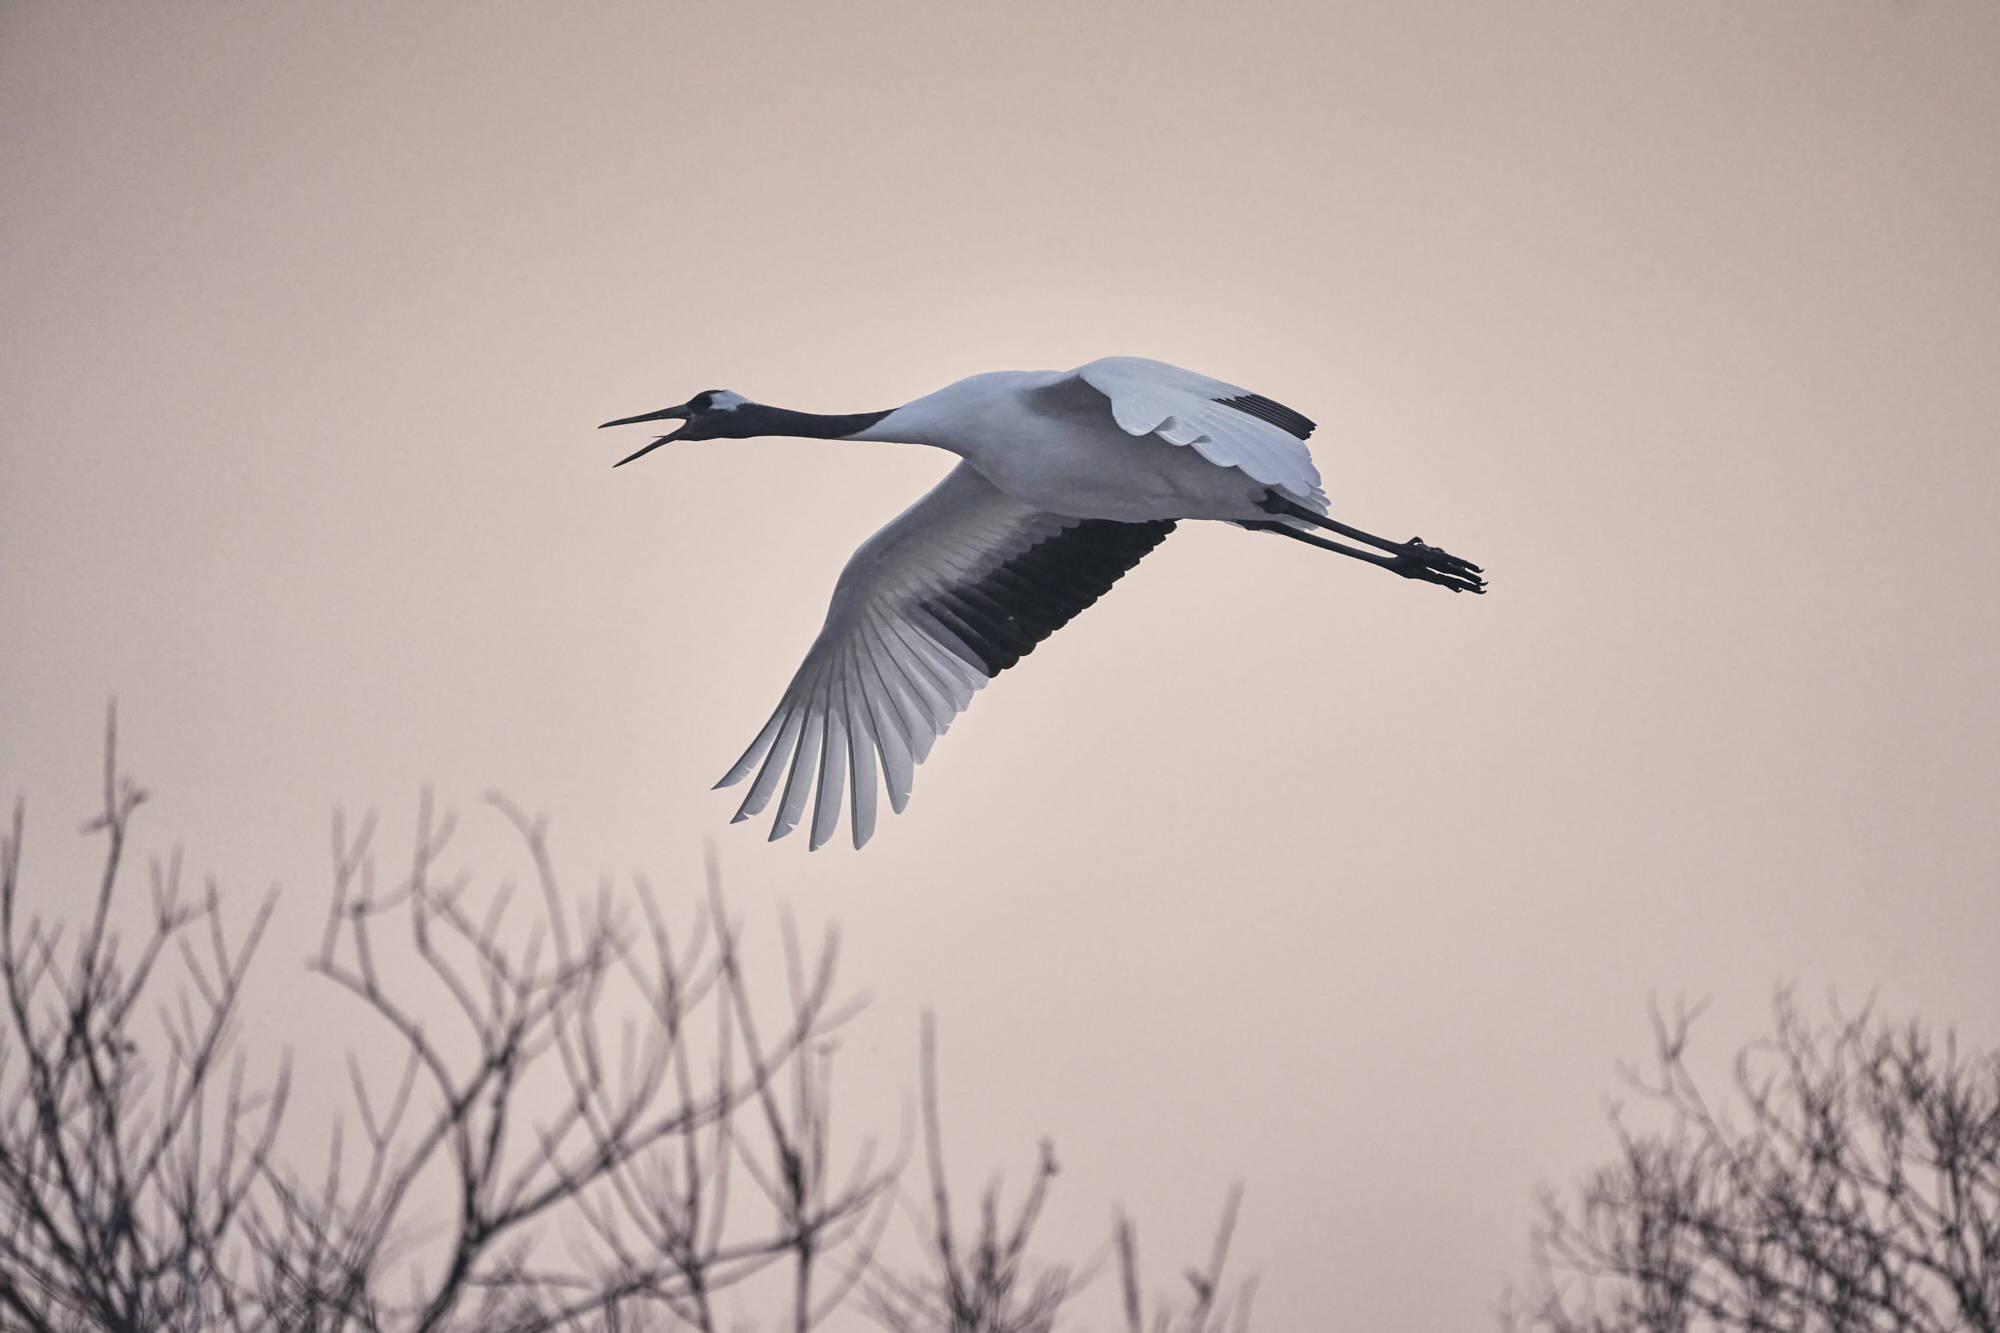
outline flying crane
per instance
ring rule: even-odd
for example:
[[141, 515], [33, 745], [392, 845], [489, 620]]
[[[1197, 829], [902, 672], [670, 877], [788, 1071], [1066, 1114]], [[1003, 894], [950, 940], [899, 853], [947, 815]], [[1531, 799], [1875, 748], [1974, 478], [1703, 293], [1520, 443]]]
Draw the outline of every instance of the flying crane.
[[768, 722], [717, 787], [731, 786], [756, 773], [732, 823], [760, 814], [781, 793], [770, 838], [792, 832], [812, 800], [809, 847], [816, 850], [835, 834], [846, 794], [854, 846], [862, 847], [875, 831], [879, 782], [899, 814], [910, 799], [914, 769], [977, 691], [1098, 598], [1184, 520], [1216, 520], [1277, 534], [1458, 592], [1485, 592], [1482, 568], [1419, 540], [1391, 542], [1332, 519], [1306, 440], [1316, 424], [1286, 406], [1228, 383], [1150, 359], [1112, 356], [1067, 371], [979, 373], [890, 410], [828, 416], [767, 406], [726, 390], [708, 390], [677, 406], [605, 423], [606, 427], [669, 419], [685, 423], [614, 464], [619, 467], [673, 441], [780, 436], [927, 444], [963, 460], [939, 484], [859, 547], [840, 574], [824, 625]]

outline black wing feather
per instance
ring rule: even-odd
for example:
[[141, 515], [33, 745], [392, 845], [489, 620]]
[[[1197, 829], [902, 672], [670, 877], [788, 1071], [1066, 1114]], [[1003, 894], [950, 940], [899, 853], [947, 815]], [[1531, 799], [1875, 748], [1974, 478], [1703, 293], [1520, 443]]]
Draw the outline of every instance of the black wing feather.
[[925, 610], [952, 631], [945, 642], [969, 663], [991, 678], [1020, 661], [1040, 642], [1094, 602], [1174, 529], [1172, 520], [1129, 523], [1106, 520], [1083, 520], [1001, 562], [975, 582], [946, 591], [922, 603]]
[[1219, 403], [1276, 426], [1301, 440], [1307, 439], [1316, 427], [1316, 423], [1302, 414], [1282, 404], [1258, 394], [1243, 394], [1234, 397], [1214, 399]]

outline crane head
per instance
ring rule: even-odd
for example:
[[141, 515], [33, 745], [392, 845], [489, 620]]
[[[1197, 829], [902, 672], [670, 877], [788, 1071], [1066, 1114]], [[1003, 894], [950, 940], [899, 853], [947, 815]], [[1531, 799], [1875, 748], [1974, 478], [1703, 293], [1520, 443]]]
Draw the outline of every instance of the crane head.
[[681, 405], [607, 422], [600, 428], [660, 420], [679, 419], [685, 424], [669, 434], [658, 437], [646, 446], [619, 461], [615, 466], [621, 466], [668, 442], [730, 438], [744, 438], [757, 433], [736, 417], [737, 410], [748, 402], [742, 395], [726, 390], [703, 391]]

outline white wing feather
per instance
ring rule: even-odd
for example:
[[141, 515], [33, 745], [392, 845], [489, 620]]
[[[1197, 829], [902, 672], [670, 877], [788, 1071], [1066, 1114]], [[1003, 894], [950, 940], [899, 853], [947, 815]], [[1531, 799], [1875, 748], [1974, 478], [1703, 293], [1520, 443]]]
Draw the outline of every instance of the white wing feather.
[[1233, 467], [1324, 512], [1328, 501], [1319, 474], [1303, 438], [1263, 418], [1227, 404], [1227, 399], [1256, 399], [1250, 390], [1159, 361], [1134, 357], [1109, 357], [1088, 363], [1071, 372], [1106, 396], [1118, 427], [1135, 436], [1153, 435], [1169, 443], [1189, 447], [1217, 466]]
[[1172, 528], [1169, 522], [1129, 524], [1068, 518], [1033, 510], [1006, 496], [965, 463], [860, 547], [840, 574], [823, 627], [767, 724], [717, 786], [730, 786], [757, 772], [732, 822], [754, 817], [779, 797], [771, 838], [781, 837], [798, 825], [812, 802], [810, 845], [816, 849], [834, 835], [846, 794], [856, 848], [867, 842], [875, 826], [878, 775], [896, 812], [906, 808], [916, 767], [984, 683], [1089, 604]]

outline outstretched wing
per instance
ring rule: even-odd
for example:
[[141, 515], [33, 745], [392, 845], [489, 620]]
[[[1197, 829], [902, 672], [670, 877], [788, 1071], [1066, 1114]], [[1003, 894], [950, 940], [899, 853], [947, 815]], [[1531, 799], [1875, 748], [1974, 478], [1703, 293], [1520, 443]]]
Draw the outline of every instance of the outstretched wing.
[[1095, 360], [1071, 372], [1108, 398], [1116, 424], [1129, 435], [1153, 435], [1172, 444], [1190, 447], [1217, 466], [1233, 467], [1322, 511], [1327, 507], [1320, 476], [1305, 443], [1316, 423], [1286, 406], [1237, 386], [1158, 361], [1131, 356]]
[[816, 789], [809, 845], [817, 850], [837, 828], [845, 786], [851, 796], [853, 844], [860, 848], [874, 832], [879, 770], [895, 812], [905, 809], [914, 771], [974, 692], [1091, 604], [1174, 528], [1172, 521], [1133, 523], [1075, 519], [1032, 510], [1005, 496], [968, 465], [960, 464], [942, 482], [860, 547], [840, 574], [824, 626], [764, 729], [717, 786], [729, 786], [758, 771], [732, 823], [759, 814], [784, 787], [771, 835], [774, 840], [795, 828]]

